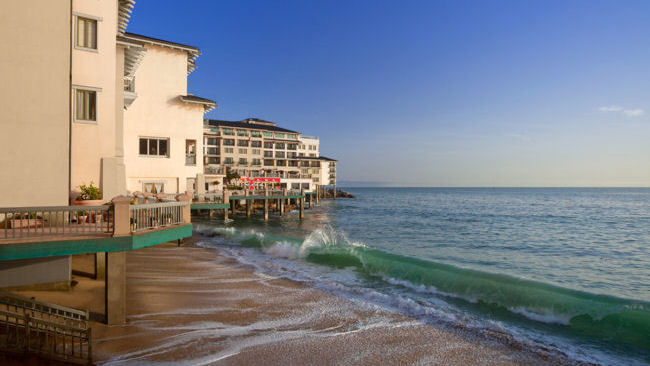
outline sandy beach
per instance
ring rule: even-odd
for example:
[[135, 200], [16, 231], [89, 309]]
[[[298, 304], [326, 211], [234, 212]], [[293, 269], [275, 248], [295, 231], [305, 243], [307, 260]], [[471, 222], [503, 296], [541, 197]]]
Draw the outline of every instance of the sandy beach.
[[[501, 344], [489, 336], [473, 335], [429, 325], [408, 317], [368, 305], [359, 304], [286, 279], [270, 277], [228, 258], [219, 255], [217, 251], [193, 246], [192, 242], [203, 238], [195, 236], [181, 246], [166, 244], [130, 252], [127, 256], [127, 325], [108, 326], [93, 322], [93, 352], [96, 363], [110, 365], [151, 363], [201, 365], [215, 364], [232, 365], [262, 364], [266, 365], [379, 364], [501, 365], [556, 364], [560, 361], [515, 346]], [[26, 291], [22, 294], [99, 313], [103, 311], [103, 282], [75, 276], [77, 283], [69, 292]], [[91, 256], [74, 258], [74, 269], [89, 270]]]

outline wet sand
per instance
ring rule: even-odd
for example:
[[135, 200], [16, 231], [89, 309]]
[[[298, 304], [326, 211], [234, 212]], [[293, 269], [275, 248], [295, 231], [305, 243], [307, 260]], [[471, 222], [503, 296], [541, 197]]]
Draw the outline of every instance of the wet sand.
[[[267, 365], [394, 364], [485, 365], [556, 364], [561, 361], [515, 346], [502, 344], [488, 336], [472, 335], [431, 325], [372, 306], [359, 304], [289, 280], [267, 276], [235, 261], [218, 255], [218, 251], [186, 245], [180, 246], [165, 244], [130, 252], [127, 256], [127, 325], [109, 326], [93, 322], [93, 352], [95, 360], [102, 365], [165, 363], [196, 365]], [[79, 283], [68, 292], [29, 291], [22, 294], [79, 308], [89, 308], [94, 312], [103, 312], [103, 282], [74, 276]], [[75, 270], [89, 267], [90, 257], [78, 257], [74, 263]]]

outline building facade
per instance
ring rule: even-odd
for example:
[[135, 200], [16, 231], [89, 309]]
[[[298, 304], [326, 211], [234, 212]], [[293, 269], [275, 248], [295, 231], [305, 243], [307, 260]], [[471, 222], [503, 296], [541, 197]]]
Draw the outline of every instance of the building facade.
[[[293, 190], [301, 190], [314, 191], [325, 184], [335, 185], [336, 176], [329, 178], [330, 164], [336, 163], [333, 159], [321, 158], [319, 152], [319, 141], [317, 137], [302, 136], [300, 132], [278, 127], [276, 123], [254, 118], [250, 118], [240, 121], [204, 120], [204, 145], [205, 187], [206, 191], [215, 191], [223, 189], [224, 179], [228, 170], [238, 173], [244, 185], [250, 188], [278, 187]], [[322, 164], [325, 164], [328, 175], [324, 180]], [[270, 180], [264, 178], [275, 178]]]
[[145, 50], [138, 67], [127, 86], [128, 91], [133, 94], [132, 100], [124, 113], [125, 145], [125, 156], [128, 162], [126, 169], [126, 186], [130, 192], [165, 193], [173, 194], [193, 191], [197, 177], [200, 181], [203, 171], [203, 116], [206, 111], [216, 107], [216, 102], [187, 94], [187, 79], [194, 67], [194, 62], [199, 54], [199, 49], [195, 47], [134, 34], [126, 33], [123, 37], [129, 41], [142, 43]]

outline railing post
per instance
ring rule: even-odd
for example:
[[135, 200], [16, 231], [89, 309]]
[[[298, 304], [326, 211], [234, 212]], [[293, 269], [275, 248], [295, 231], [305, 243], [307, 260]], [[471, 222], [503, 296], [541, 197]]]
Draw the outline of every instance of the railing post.
[[188, 204], [182, 207], [183, 223], [188, 224], [192, 223], [191, 222], [191, 208], [190, 203], [191, 199], [189, 195], [185, 194], [180, 194], [176, 196], [176, 200], [180, 202], [185, 202]]
[[128, 197], [122, 196], [117, 196], [112, 199], [114, 214], [114, 229], [113, 236], [122, 236], [129, 235], [131, 231], [130, 228], [130, 201]]

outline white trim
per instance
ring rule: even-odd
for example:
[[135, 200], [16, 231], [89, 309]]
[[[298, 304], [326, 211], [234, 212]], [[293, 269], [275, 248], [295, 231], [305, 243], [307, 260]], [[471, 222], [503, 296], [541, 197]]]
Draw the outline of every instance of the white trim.
[[[97, 125], [98, 123], [99, 97], [98, 93], [103, 89], [100, 88], [88, 87], [76, 85], [72, 84], [72, 88], [74, 91], [72, 110], [73, 120], [74, 123], [87, 124]], [[96, 93], [95, 98], [95, 120], [91, 120], [77, 119], [77, 96], [76, 94], [77, 90], [91, 91]]]
[[97, 87], [85, 86], [76, 84], [72, 84], [72, 89], [88, 90], [89, 91], [102, 92], [102, 88]]
[[99, 21], [103, 21], [103, 18], [99, 16], [96, 16], [83, 13], [79, 12], [72, 12], [72, 14], [76, 17], [80, 17], [94, 20]]
[[[85, 51], [94, 52], [99, 53], [99, 24], [102, 20], [102, 18], [84, 14], [80, 13], [73, 13], [74, 17], [74, 43], [73, 45], [75, 49]], [[96, 30], [95, 34], [96, 48], [91, 48], [80, 46], [78, 44], [78, 27], [79, 17], [87, 19], [96, 21]]]

